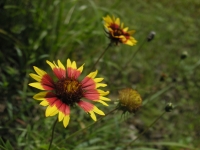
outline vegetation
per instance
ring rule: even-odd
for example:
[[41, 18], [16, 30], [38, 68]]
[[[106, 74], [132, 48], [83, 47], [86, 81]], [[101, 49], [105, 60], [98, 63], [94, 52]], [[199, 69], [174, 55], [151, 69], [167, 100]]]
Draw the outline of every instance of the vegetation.
[[[199, 100], [200, 80], [200, 50], [199, 39], [200, 35], [199, 28], [200, 0], [171, 1], [165, 0], [144, 1], [135, 0], [131, 1], [115, 0], [110, 1], [92, 0], [69, 0], [65, 1], [57, 0], [44, 0], [24, 1], [2, 0], [0, 4], [0, 95], [0, 150], [44, 150], [48, 149], [51, 137], [53, 124], [57, 116], [45, 118], [45, 110], [32, 96], [39, 91], [27, 86], [32, 80], [28, 74], [33, 72], [33, 65], [41, 68], [48, 72], [52, 72], [45, 60], [53, 61], [59, 59], [64, 63], [69, 58], [76, 61], [79, 66], [85, 63], [83, 75], [87, 75], [93, 65], [110, 42], [105, 33], [102, 18], [107, 15], [119, 17], [130, 29], [136, 30], [134, 37], [138, 42], [134, 47], [123, 44], [110, 47], [97, 65], [98, 73], [108, 85], [106, 89], [110, 91], [109, 96], [112, 100], [106, 108], [98, 105], [106, 114], [117, 106], [118, 100], [118, 91], [127, 87], [135, 89], [139, 92], [143, 100], [143, 106], [135, 113], [126, 113], [122, 115], [123, 111], [114, 111], [94, 124], [89, 126], [94, 121], [80, 109], [72, 109], [70, 122], [66, 129], [60, 122], [56, 124], [52, 146], [52, 150], [94, 150], [107, 149], [120, 150], [124, 149], [149, 150], [189, 150], [200, 149], [199, 141], [200, 133], [200, 104]], [[165, 107], [171, 102], [174, 106], [174, 110], [163, 114]], [[147, 37], [151, 31], [157, 32], [154, 39], [148, 43]], [[82, 131], [72, 136], [78, 130]]]

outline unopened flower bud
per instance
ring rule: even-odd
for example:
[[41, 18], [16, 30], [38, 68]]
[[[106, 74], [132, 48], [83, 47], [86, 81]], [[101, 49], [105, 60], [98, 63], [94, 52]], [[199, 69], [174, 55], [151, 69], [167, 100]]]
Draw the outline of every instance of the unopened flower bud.
[[124, 89], [119, 91], [119, 101], [118, 108], [124, 112], [124, 113], [128, 111], [128, 112], [133, 113], [134, 113], [139, 109], [142, 104], [142, 100], [139, 93], [137, 91], [130, 88], [126, 88]]
[[177, 82], [177, 77], [176, 76], [172, 76], [172, 79], [171, 77], [172, 82], [175, 82], [173, 83]]
[[181, 54], [180, 58], [183, 59], [187, 58], [188, 54], [187, 51], [185, 51]]
[[163, 82], [164, 82], [167, 77], [167, 75], [163, 73], [162, 73], [160, 77], [160, 81]]
[[167, 112], [171, 112], [172, 111], [174, 107], [172, 103], [168, 103], [165, 108], [166, 113]]
[[157, 34], [155, 33], [157, 32], [151, 31], [148, 36], [147, 39], [148, 43], [149, 42], [155, 38], [153, 37]]

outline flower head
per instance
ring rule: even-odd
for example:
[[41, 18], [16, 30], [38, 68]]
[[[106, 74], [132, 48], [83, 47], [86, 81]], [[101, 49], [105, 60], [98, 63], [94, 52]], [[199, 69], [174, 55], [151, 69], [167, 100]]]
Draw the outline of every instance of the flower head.
[[167, 112], [171, 112], [174, 108], [174, 107], [172, 103], [168, 103], [165, 108], [166, 113]]
[[166, 80], [167, 76], [165, 73], [162, 73], [160, 76], [160, 77], [159, 81], [164, 82]]
[[44, 106], [48, 106], [45, 113], [46, 117], [53, 116], [58, 114], [58, 120], [63, 122], [64, 127], [67, 127], [70, 119], [70, 108], [76, 105], [80, 106], [85, 112], [89, 113], [92, 119], [96, 122], [96, 117], [95, 113], [101, 115], [105, 115], [104, 112], [99, 109], [94, 105], [81, 99], [87, 99], [91, 101], [98, 102], [102, 103], [103, 105], [108, 106], [106, 102], [111, 100], [103, 96], [109, 95], [109, 91], [104, 91], [97, 88], [102, 87], [108, 86], [106, 84], [100, 83], [104, 78], [95, 78], [98, 71], [92, 72], [85, 77], [82, 81], [78, 80], [79, 77], [83, 70], [83, 64], [81, 67], [77, 68], [75, 61], [71, 62], [68, 58], [66, 68], [58, 59], [57, 64], [54, 62], [46, 61], [49, 65], [53, 71], [58, 80], [54, 81], [45, 71], [38, 68], [34, 66], [34, 71], [35, 69], [36, 74], [31, 73], [30, 76], [38, 82], [28, 84], [33, 87], [42, 90], [46, 90], [37, 94], [33, 98], [37, 100], [41, 100], [40, 105]]
[[152, 31], [151, 31], [147, 37], [147, 41], [149, 42], [153, 40], [156, 34], [156, 32]]
[[118, 108], [124, 112], [124, 113], [128, 111], [128, 112], [133, 113], [135, 113], [140, 107], [142, 103], [142, 100], [139, 93], [137, 91], [130, 88], [126, 88], [124, 89], [119, 91], [119, 101]]
[[108, 14], [106, 17], [103, 17], [105, 29], [106, 29], [106, 33], [108, 34], [108, 38], [112, 41], [111, 42], [116, 44], [117, 46], [120, 43], [126, 44], [132, 46], [136, 44], [137, 42], [131, 35], [135, 32], [134, 30], [130, 31], [128, 31], [128, 27], [123, 28], [123, 23], [120, 24], [120, 20], [119, 18], [115, 18], [113, 15], [112, 19]]
[[180, 57], [181, 60], [182, 58], [182, 60], [187, 58], [188, 54], [188, 52], [187, 51], [183, 51]]

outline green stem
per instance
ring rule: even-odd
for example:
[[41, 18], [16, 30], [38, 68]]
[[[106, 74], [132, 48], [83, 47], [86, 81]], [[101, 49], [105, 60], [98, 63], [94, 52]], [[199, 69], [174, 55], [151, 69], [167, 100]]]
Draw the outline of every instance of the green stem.
[[53, 140], [55, 127], [58, 121], [57, 117], [53, 125], [52, 130], [51, 138], [48, 150], [52, 149], [51, 148], [51, 147]]
[[170, 71], [171, 71], [171, 75], [172, 79], [175, 78], [176, 80], [177, 74], [177, 70], [181, 63], [182, 59], [179, 59], [179, 60], [175, 65]]
[[126, 63], [124, 67], [122, 68], [126, 68], [128, 64], [132, 61], [135, 56], [140, 50], [146, 42], [146, 37], [145, 40], [144, 39], [142, 43], [139, 47], [131, 57]]
[[112, 44], [112, 42], [110, 42], [106, 48], [105, 48], [103, 52], [100, 56], [92, 67], [90, 71], [90, 72], [95, 68], [99, 61], [103, 56], [108, 49]]
[[[128, 65], [129, 63], [130, 65], [130, 63], [133, 59], [137, 53], [138, 53], [145, 43], [146, 42], [146, 38], [139, 47], [131, 57], [125, 64], [124, 66], [120, 66], [123, 68], [121, 70], [125, 69]], [[119, 71], [117, 75], [117, 77], [122, 74], [120, 73], [123, 73], [123, 71]]]
[[154, 120], [143, 132], [137, 136], [138, 137], [134, 139], [134, 140], [127, 144], [125, 148], [127, 148], [129, 146], [138, 139], [147, 131], [161, 118], [163, 117], [163, 116], [166, 112], [165, 110], [161, 115]]
[[116, 108], [115, 108], [106, 114], [105, 115], [105, 116], [100, 117], [97, 121], [92, 123], [86, 127], [79, 130], [75, 132], [65, 139], [65, 141], [70, 138], [74, 136], [87, 129], [93, 125], [100, 121], [107, 116], [112, 113], [116, 110], [118, 109]]

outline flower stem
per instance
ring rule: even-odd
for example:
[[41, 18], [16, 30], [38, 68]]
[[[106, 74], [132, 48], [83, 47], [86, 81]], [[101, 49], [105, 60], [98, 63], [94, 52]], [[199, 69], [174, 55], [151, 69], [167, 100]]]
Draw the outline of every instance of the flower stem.
[[110, 42], [106, 48], [105, 48], [103, 52], [99, 57], [92, 67], [90, 71], [90, 72], [95, 68], [99, 61], [103, 56], [108, 49], [112, 44], [112, 42]]
[[51, 140], [50, 141], [48, 150], [52, 149], [51, 148], [51, 147], [53, 140], [55, 127], [58, 121], [57, 117], [53, 125], [52, 129]]
[[182, 59], [179, 59], [177, 63], [176, 62], [175, 67], [174, 65], [172, 69], [170, 69], [171, 75], [172, 78], [176, 78], [177, 75], [177, 71], [181, 63]]
[[123, 68], [124, 70], [127, 66], [133, 59], [143, 46], [146, 42], [146, 37], [145, 40], [144, 39], [142, 43], [139, 47], [131, 57], [125, 64]]
[[65, 139], [65, 141], [70, 138], [76, 135], [90, 127], [98, 122], [107, 116], [112, 113], [116, 110], [118, 109], [116, 108], [115, 108], [106, 114], [104, 115], [106, 116], [101, 116], [97, 121], [92, 123], [86, 127], [79, 130], [75, 132]]
[[[128, 65], [129, 64], [130, 64], [133, 59], [137, 53], [138, 53], [145, 43], [146, 42], [146, 38], [139, 47], [131, 57], [125, 64], [124, 66], [121, 66], [123, 71]], [[117, 77], [119, 76], [124, 72], [120, 71], [119, 71], [117, 75]]]
[[160, 119], [161, 119], [166, 112], [165, 110], [164, 112], [153, 121], [142, 133], [137, 136], [137, 138], [136, 138], [125, 146], [126, 149], [128, 146], [129, 146], [138, 139], [147, 131], [150, 129], [148, 128], [150, 128]]

